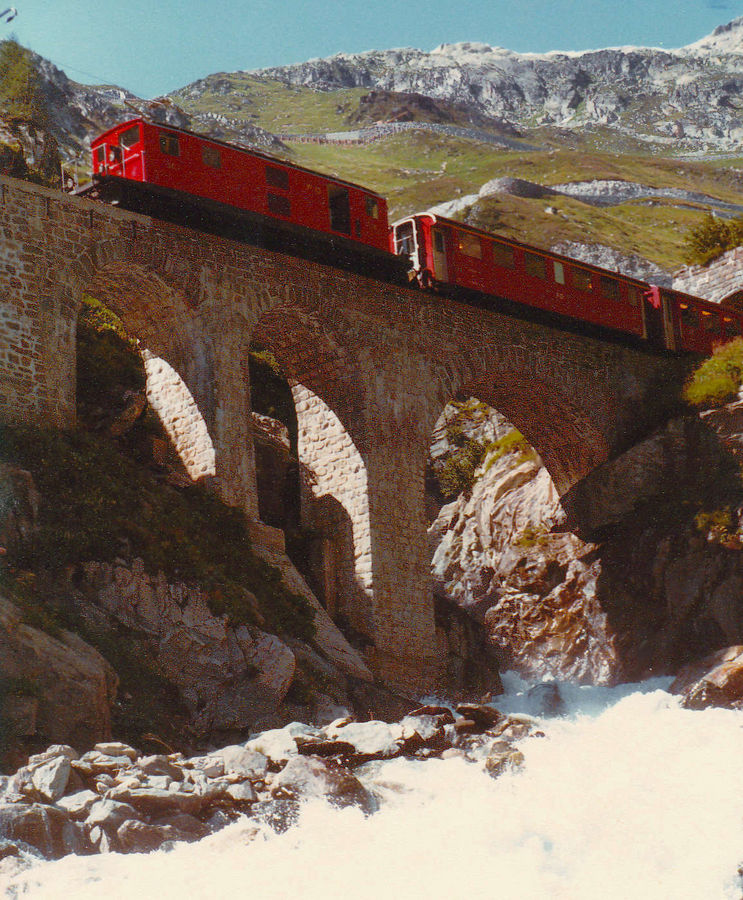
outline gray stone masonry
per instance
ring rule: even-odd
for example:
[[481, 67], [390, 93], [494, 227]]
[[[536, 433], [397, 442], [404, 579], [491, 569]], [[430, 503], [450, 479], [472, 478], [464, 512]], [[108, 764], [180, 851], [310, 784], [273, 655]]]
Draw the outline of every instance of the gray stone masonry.
[[253, 337], [271, 348], [293, 387], [299, 423], [299, 449], [306, 497], [324, 505], [337, 530], [337, 594], [332, 603], [368, 639], [367, 658], [378, 674], [393, 682], [422, 689], [433, 688], [445, 662], [437, 658], [424, 501], [424, 467], [433, 428], [444, 406], [453, 397], [476, 396], [501, 411], [538, 450], [562, 494], [600, 463], [624, 450], [669, 414], [678, 396], [679, 363], [672, 359], [516, 319], [191, 230], [7, 178], [0, 178], [0, 421], [70, 426], [75, 418], [75, 320], [85, 293], [113, 307], [145, 351], [153, 372], [167, 392], [161, 411], [193, 477], [208, 475], [224, 499], [258, 518], [247, 355]]

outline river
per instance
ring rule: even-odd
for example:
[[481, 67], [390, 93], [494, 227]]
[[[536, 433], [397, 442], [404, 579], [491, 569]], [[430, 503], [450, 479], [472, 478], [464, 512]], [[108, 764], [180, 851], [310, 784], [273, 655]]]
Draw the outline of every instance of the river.
[[[4, 888], [7, 897], [89, 900], [197, 900], [242, 897], [258, 900], [327, 900], [334, 897], [446, 900], [599, 900], [739, 900], [743, 895], [737, 869], [743, 862], [743, 712], [724, 710], [686, 711], [663, 688], [667, 680], [611, 689], [562, 687], [566, 713], [539, 720], [544, 736], [530, 736], [518, 744], [526, 759], [522, 768], [493, 780], [478, 763], [457, 759], [373, 763], [356, 772], [381, 800], [378, 812], [366, 817], [357, 808], [333, 809], [318, 799], [305, 802], [297, 825], [280, 835], [265, 828], [252, 840], [254, 825], [246, 818], [197, 843], [146, 855], [113, 854], [40, 863], [13, 878]], [[495, 703], [501, 710], [533, 712], [522, 681], [510, 676], [508, 693]]]

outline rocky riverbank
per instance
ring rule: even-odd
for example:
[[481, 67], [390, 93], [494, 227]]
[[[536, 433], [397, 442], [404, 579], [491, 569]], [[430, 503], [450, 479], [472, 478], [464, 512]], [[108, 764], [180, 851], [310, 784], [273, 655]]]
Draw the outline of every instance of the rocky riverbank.
[[369, 815], [377, 809], [378, 801], [353, 772], [365, 763], [402, 757], [422, 759], [457, 756], [477, 762], [495, 777], [524, 760], [513, 744], [536, 730], [532, 718], [503, 715], [491, 706], [462, 704], [455, 714], [446, 706], [421, 706], [391, 725], [380, 721], [359, 722], [344, 716], [323, 727], [295, 723], [254, 735], [246, 742], [188, 758], [181, 753], [144, 755], [124, 742], [102, 742], [80, 756], [71, 746], [55, 745], [32, 757], [11, 776], [0, 776], [0, 873], [11, 874], [39, 859], [55, 859], [70, 853], [144, 852], [183, 841], [192, 842], [221, 829], [242, 815], [282, 832], [295, 821], [300, 801], [317, 796], [336, 806], [355, 805]]

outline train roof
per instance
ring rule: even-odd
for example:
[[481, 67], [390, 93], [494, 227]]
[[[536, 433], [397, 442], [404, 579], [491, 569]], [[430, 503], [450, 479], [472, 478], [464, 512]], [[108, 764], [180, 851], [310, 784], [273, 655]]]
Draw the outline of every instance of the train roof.
[[187, 135], [220, 146], [240, 152], [250, 154], [270, 162], [323, 178], [329, 181], [356, 189], [381, 200], [386, 200], [383, 195], [365, 186], [331, 175], [325, 174], [272, 155], [251, 147], [245, 147], [182, 128], [162, 123], [152, 121], [140, 116], [125, 121], [113, 126], [100, 134], [91, 142], [91, 147], [108, 136], [119, 131], [123, 128], [139, 123], [151, 127]]

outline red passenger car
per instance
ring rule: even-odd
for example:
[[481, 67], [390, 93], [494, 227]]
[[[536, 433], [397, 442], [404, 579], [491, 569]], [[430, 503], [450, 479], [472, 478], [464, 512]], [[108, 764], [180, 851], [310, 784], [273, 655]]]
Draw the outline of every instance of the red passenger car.
[[443, 290], [461, 297], [466, 292], [476, 292], [515, 304], [625, 333], [667, 350], [709, 353], [715, 345], [743, 333], [743, 313], [675, 291], [658, 288], [647, 283], [512, 240], [506, 239], [433, 214], [412, 215], [393, 224], [392, 243], [395, 253], [408, 255], [420, 286]]
[[[200, 198], [202, 210], [223, 213], [229, 208], [240, 212], [243, 218], [255, 222], [272, 222], [296, 234], [314, 235], [325, 234], [335, 248], [353, 248], [362, 255], [370, 253], [389, 257], [387, 205], [383, 197], [367, 189], [340, 179], [322, 175], [254, 150], [247, 150], [184, 130], [136, 118], [111, 128], [92, 142], [94, 190], [108, 189], [109, 199], [117, 189], [122, 196], [154, 197], [188, 206], [188, 198]], [[150, 203], [142, 211], [157, 213]], [[132, 194], [134, 184], [141, 187]]]

